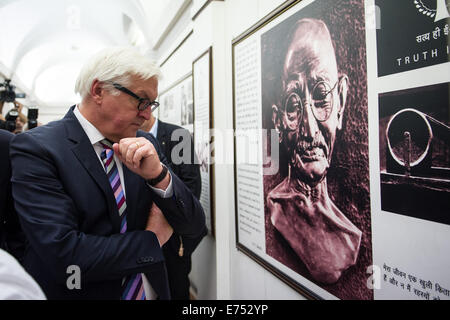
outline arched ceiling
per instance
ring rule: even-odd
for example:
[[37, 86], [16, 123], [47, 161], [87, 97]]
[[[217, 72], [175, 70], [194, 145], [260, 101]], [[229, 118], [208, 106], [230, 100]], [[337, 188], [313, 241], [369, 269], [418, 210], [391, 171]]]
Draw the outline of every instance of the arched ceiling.
[[153, 28], [156, 28], [153, 17], [159, 17], [170, 1], [162, 0], [0, 0], [0, 77], [12, 79], [12, 83], [27, 93], [27, 104], [36, 104], [43, 108], [60, 106], [64, 108], [78, 100], [73, 91], [75, 80], [84, 61], [103, 47], [117, 45], [134, 45], [151, 57], [152, 53], [149, 49], [154, 41], [151, 37]]

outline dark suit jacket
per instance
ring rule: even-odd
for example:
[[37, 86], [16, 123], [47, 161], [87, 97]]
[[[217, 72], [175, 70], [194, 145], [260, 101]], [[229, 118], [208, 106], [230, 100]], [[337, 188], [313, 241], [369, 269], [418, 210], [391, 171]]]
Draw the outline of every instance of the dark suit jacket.
[[[157, 139], [161, 146], [164, 154], [173, 172], [182, 180], [195, 196], [198, 200], [200, 198], [201, 188], [201, 183], [200, 170], [197, 159], [195, 154], [194, 147], [190, 134], [187, 130], [181, 127], [158, 120]], [[183, 239], [184, 253], [187, 257], [190, 255], [207, 232], [205, 228], [205, 232], [196, 238], [189, 238]], [[189, 159], [191, 164], [183, 163], [176, 163], [171, 154], [177, 145], [176, 151], [181, 150], [181, 146], [186, 150], [190, 150], [190, 156], [185, 157], [181, 151], [180, 158]], [[177, 253], [180, 246], [180, 241], [178, 235], [175, 233], [164, 247], [172, 247], [173, 251]], [[172, 141], [172, 136], [174, 130], [179, 130], [177, 135], [173, 135], [174, 137], [179, 137], [179, 140]]]
[[15, 135], [5, 130], [0, 130], [0, 248], [1, 248], [7, 251], [20, 261], [22, 260], [25, 243], [25, 239], [20, 227], [19, 221], [14, 209], [14, 204], [11, 191], [11, 169], [9, 151], [10, 142]]
[[[196, 197], [200, 199], [201, 187], [200, 169], [194, 150], [194, 146], [189, 131], [179, 126], [168, 123], [158, 120], [157, 139], [161, 146], [164, 154], [175, 174], [182, 179], [182, 180]], [[185, 150], [190, 150], [190, 164], [182, 163], [174, 163], [171, 154], [175, 146], [185, 147]], [[179, 134], [173, 137], [179, 137], [178, 140], [172, 141], [172, 135], [175, 130], [179, 130]], [[189, 140], [183, 140], [183, 137]], [[182, 158], [185, 156], [181, 153]]]
[[[63, 119], [18, 135], [11, 141], [12, 187], [16, 209], [30, 244], [24, 258], [24, 267], [38, 282], [49, 299], [119, 299], [121, 294], [121, 281], [124, 276], [137, 273], [145, 273], [160, 299], [170, 299], [165, 265], [161, 248], [155, 234], [144, 230], [151, 206], [154, 201], [163, 211], [168, 221], [177, 232], [187, 237], [196, 237], [205, 231], [205, 217], [199, 202], [176, 175], [171, 173], [174, 196], [166, 199], [161, 198], [148, 187], [145, 180], [123, 166], [127, 207], [127, 233], [119, 234], [120, 220], [115, 199], [105, 172], [87, 136], [73, 113], [73, 106]], [[69, 275], [66, 268], [76, 264], [81, 270], [81, 289], [68, 289], [66, 283]], [[167, 164], [164, 156], [160, 151], [157, 143], [150, 134], [138, 130], [138, 136], [144, 136], [154, 143], [162, 162]]]
[[[173, 172], [182, 180], [195, 196], [199, 199], [201, 191], [201, 183], [200, 168], [195, 153], [193, 142], [189, 131], [181, 127], [158, 120], [157, 139], [161, 146], [164, 153]], [[164, 256], [166, 260], [167, 269], [169, 276], [169, 280], [171, 295], [173, 299], [189, 299], [189, 280], [188, 275], [191, 270], [191, 255], [207, 232], [206, 228], [204, 232], [195, 238], [190, 238], [184, 237], [175, 232], [169, 240], [163, 247]], [[182, 158], [189, 160], [189, 163], [179, 163], [172, 159], [172, 150]], [[184, 252], [182, 257], [178, 256], [182, 237]], [[184, 157], [183, 150], [190, 151], [190, 155]], [[172, 136], [177, 139], [172, 142]], [[174, 134], [175, 130], [179, 130]]]

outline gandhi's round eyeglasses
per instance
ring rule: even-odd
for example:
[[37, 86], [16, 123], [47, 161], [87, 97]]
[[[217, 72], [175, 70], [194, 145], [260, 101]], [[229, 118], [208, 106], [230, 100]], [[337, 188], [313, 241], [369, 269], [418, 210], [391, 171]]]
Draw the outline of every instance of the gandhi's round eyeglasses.
[[319, 81], [314, 86], [311, 92], [311, 97], [310, 101], [303, 100], [299, 94], [295, 91], [288, 94], [284, 104], [284, 110], [288, 120], [293, 121], [302, 119], [304, 113], [304, 109], [308, 104], [310, 105], [315, 118], [320, 122], [328, 120], [333, 109], [333, 92], [339, 81], [332, 87], [325, 81]]
[[138, 106], [139, 107], [137, 107], [139, 111], [143, 111], [147, 109], [147, 108], [151, 106], [151, 111], [153, 111], [160, 105], [159, 102], [155, 101], [151, 101], [150, 99], [140, 97], [134, 93], [130, 90], [116, 83], [111, 84], [117, 89], [133, 97], [139, 101]]

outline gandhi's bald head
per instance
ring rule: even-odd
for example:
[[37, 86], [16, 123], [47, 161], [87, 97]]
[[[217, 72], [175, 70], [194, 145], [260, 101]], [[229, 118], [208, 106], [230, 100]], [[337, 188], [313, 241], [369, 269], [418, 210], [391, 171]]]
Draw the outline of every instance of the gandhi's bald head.
[[314, 19], [301, 19], [293, 27], [289, 36], [290, 40], [286, 54], [283, 72], [283, 79], [285, 85], [293, 75], [304, 74], [314, 79], [321, 75], [325, 75], [330, 78], [324, 79], [330, 82], [336, 82], [338, 73], [334, 49], [329, 31], [326, 25], [322, 21]]

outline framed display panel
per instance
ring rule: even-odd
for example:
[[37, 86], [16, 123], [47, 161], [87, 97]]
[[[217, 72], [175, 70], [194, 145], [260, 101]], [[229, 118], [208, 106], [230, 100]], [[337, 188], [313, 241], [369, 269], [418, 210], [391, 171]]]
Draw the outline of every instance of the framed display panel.
[[189, 73], [178, 80], [162, 92], [159, 96], [159, 100], [160, 104], [158, 118], [165, 122], [171, 123], [182, 127], [188, 130], [193, 135], [193, 118], [192, 73]]
[[199, 162], [202, 182], [202, 187], [200, 201], [203, 207], [206, 218], [206, 224], [210, 235], [215, 236], [214, 223], [214, 167], [212, 160], [214, 156], [214, 151], [210, 148], [213, 143], [211, 133], [213, 126], [213, 114], [212, 69], [212, 46], [193, 61], [193, 90], [194, 112], [194, 143], [196, 155]]
[[236, 244], [238, 249], [252, 258], [300, 293], [311, 299], [373, 299], [373, 289], [367, 285], [367, 268], [372, 265], [372, 240], [369, 180], [367, 70], [366, 65], [365, 5], [363, 0], [350, 1], [304, 0], [300, 1], [288, 1], [234, 40], [232, 44], [233, 66], [233, 105], [235, 137], [235, 176]]
[[233, 69], [235, 144], [236, 217], [237, 247], [308, 298], [450, 300], [450, 257], [441, 253], [450, 251], [450, 201], [450, 138], [450, 84], [449, 37], [450, 7], [445, 0], [388, 0], [344, 1], [305, 0], [287, 2], [233, 41]]
[[368, 29], [368, 65], [372, 68], [369, 82], [374, 83], [369, 98], [371, 127], [379, 129], [373, 131], [371, 158], [380, 159], [371, 168], [371, 181], [377, 201], [373, 206], [377, 214], [373, 216], [373, 226], [374, 262], [381, 279], [374, 293], [375, 299], [450, 300], [450, 260], [449, 255], [442, 253], [450, 251], [450, 98], [449, 26], [450, 20], [450, 6], [447, 0], [400, 0], [396, 1], [375, 0], [367, 2], [377, 11], [377, 28]]

